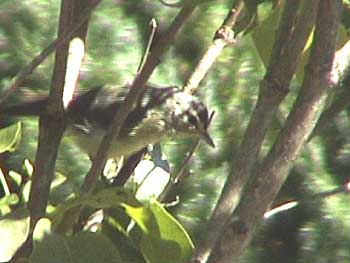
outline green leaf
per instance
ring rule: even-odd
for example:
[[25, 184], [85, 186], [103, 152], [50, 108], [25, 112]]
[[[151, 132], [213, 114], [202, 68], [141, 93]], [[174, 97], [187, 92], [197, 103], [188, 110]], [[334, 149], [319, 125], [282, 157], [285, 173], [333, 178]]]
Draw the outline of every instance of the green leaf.
[[21, 208], [5, 216], [0, 219], [0, 262], [6, 262], [10, 260], [16, 251], [24, 242], [27, 238], [29, 231], [29, 212], [26, 208]]
[[34, 229], [33, 236], [33, 240], [42, 240], [47, 234], [51, 234], [51, 228], [52, 224], [50, 220], [51, 219], [45, 218], [41, 218], [36, 224]]
[[123, 188], [108, 188], [100, 191], [92, 195], [90, 195], [64, 203], [57, 208], [54, 214], [51, 218], [53, 222], [54, 229], [69, 229], [69, 226], [75, 223], [78, 216], [81, 211], [80, 210], [82, 206], [86, 206], [98, 209], [102, 209], [114, 207], [122, 206], [122, 204], [128, 204], [131, 206], [138, 207], [143, 205], [129, 192]]
[[149, 207], [132, 207], [125, 204], [124, 205], [127, 214], [133, 219], [143, 232], [143, 236], [140, 243], [140, 248], [142, 253], [147, 261], [147, 262], [158, 263], [164, 262], [175, 263], [179, 263], [189, 259], [193, 251], [193, 244], [189, 236], [177, 220], [168, 213], [160, 203], [155, 200], [151, 202]]
[[15, 171], [11, 171], [13, 170], [9, 171], [9, 175], [11, 179], [15, 182], [17, 186], [21, 186], [20, 185], [22, 181], [22, 178], [23, 176]]
[[26, 172], [26, 173], [28, 176], [32, 176], [34, 170], [34, 166], [33, 165], [30, 161], [31, 160], [25, 159], [23, 163], [23, 168]]
[[165, 262], [170, 263], [179, 263], [183, 262], [181, 259], [181, 249], [179, 244], [174, 241], [170, 240], [166, 240], [159, 238], [157, 238], [151, 235], [144, 235], [140, 243], [140, 248], [143, 255], [147, 262], [152, 263], [161, 263]]
[[124, 207], [126, 212], [136, 223], [141, 229], [145, 235], [151, 235], [155, 236], [160, 237], [160, 234], [157, 222], [155, 217], [150, 209], [144, 206], [134, 207], [127, 204], [123, 204], [123, 208]]
[[[254, 44], [265, 67], [267, 67], [269, 63], [273, 45], [275, 40], [276, 29], [279, 25], [281, 16], [284, 6], [284, 4], [280, 4], [277, 8], [273, 9], [269, 16], [257, 26], [253, 29], [252, 33], [252, 37]], [[313, 37], [314, 35], [312, 30], [305, 44], [300, 61], [296, 70], [296, 76], [298, 81], [301, 82], [304, 77], [304, 70], [309, 58], [310, 48], [313, 41]], [[343, 25], [340, 24], [338, 33], [337, 42], [337, 47], [340, 47], [345, 44], [348, 40], [347, 32]]]
[[[153, 201], [148, 205], [144, 205], [140, 202], [129, 192], [122, 188], [109, 188], [101, 191], [97, 193], [74, 201], [61, 207], [56, 211], [60, 216], [72, 214], [72, 209], [82, 206], [89, 206], [98, 209], [116, 207], [123, 207], [127, 215], [134, 221], [141, 231], [141, 237], [139, 245], [140, 250], [147, 262], [156, 263], [164, 263], [162, 262], [177, 263], [189, 259], [192, 253], [193, 247], [192, 241], [184, 229], [164, 208], [160, 203]], [[63, 219], [56, 218], [58, 221]]]
[[50, 233], [46, 233], [43, 238], [34, 242], [34, 249], [30, 258], [32, 262], [40, 263], [44, 263], [48, 262], [53, 263], [97, 263], [99, 262], [118, 263], [122, 262], [118, 250], [108, 238], [103, 235], [98, 233], [83, 232], [75, 236], [68, 237], [61, 235]]
[[151, 202], [150, 207], [157, 220], [161, 234], [161, 237], [166, 240], [171, 240], [176, 241], [176, 243], [180, 245], [181, 249], [181, 259], [184, 260], [189, 259], [193, 252], [194, 246], [190, 237], [186, 231], [180, 223], [166, 210], [162, 204], [155, 200]]
[[[0, 199], [0, 214], [4, 215], [5, 214], [9, 213], [11, 211], [10, 206], [18, 205], [18, 204], [20, 200], [18, 195], [13, 193], [10, 194], [1, 198]], [[8, 211], [5, 210], [8, 209]]]
[[168, 262], [171, 263], [181, 262], [181, 250], [180, 245], [173, 240], [163, 238], [157, 218], [153, 213], [150, 207], [133, 207], [126, 204], [122, 204], [126, 212], [135, 222], [138, 225], [142, 232], [141, 240], [139, 244], [140, 250], [147, 262], [154, 263]]
[[253, 29], [252, 34], [252, 38], [254, 42], [256, 48], [263, 63], [266, 68], [268, 65], [271, 53], [273, 43], [275, 38], [276, 28], [278, 26], [282, 10], [282, 6], [278, 8], [275, 8], [265, 20], [261, 22], [258, 26]]
[[121, 206], [123, 204], [127, 204], [131, 206], [136, 207], [142, 206], [142, 203], [137, 200], [134, 195], [125, 189], [123, 188], [108, 188], [110, 189], [106, 189], [102, 190], [95, 194], [90, 196], [83, 200], [82, 199], [82, 204], [85, 205], [95, 208], [108, 208], [117, 206]]
[[2, 153], [6, 151], [10, 151], [11, 152], [15, 150], [19, 142], [21, 135], [21, 124], [22, 123], [18, 122], [17, 123], [2, 129], [0, 129], [0, 153]]

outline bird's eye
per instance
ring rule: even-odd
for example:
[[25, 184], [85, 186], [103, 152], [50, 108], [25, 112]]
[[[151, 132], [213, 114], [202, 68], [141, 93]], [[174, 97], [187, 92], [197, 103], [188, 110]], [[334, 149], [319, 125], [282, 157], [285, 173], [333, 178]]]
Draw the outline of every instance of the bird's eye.
[[196, 118], [192, 115], [191, 114], [188, 118], [189, 123], [194, 126], [197, 127], [198, 122]]

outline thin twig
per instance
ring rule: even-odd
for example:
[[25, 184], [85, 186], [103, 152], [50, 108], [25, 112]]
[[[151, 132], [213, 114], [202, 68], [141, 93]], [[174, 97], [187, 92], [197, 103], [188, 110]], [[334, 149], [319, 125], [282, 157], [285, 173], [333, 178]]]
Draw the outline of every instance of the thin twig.
[[199, 145], [200, 141], [200, 139], [196, 139], [191, 148], [185, 159], [184, 159], [180, 169], [176, 175], [170, 179], [168, 183], [161, 194], [158, 198], [159, 202], [167, 202], [167, 200], [174, 187], [175, 186], [179, 184], [186, 176], [186, 175], [185, 171], [194, 153]]
[[194, 70], [191, 75], [186, 82], [183, 88], [184, 91], [191, 94], [195, 93], [197, 89], [199, 84], [203, 79], [215, 61], [222, 51], [227, 45], [235, 43], [233, 28], [241, 13], [243, 9], [243, 0], [239, 0], [234, 3], [232, 7], [220, 28], [216, 32], [212, 44], [208, 48], [196, 66]]
[[346, 193], [349, 194], [350, 192], [350, 183], [346, 183], [348, 184], [343, 185], [332, 190], [324, 191], [325, 192], [316, 193], [306, 198], [301, 199], [297, 200], [289, 201], [286, 203], [277, 205], [273, 208], [264, 213], [264, 219], [270, 218], [272, 216], [295, 207], [300, 204], [305, 203], [311, 202], [319, 200], [330, 197], [331, 196], [342, 193]]
[[[191, 148], [191, 149], [184, 160], [179, 171], [178, 172], [175, 176], [171, 178], [161, 194], [157, 199], [161, 202], [165, 202], [168, 198], [169, 193], [171, 193], [173, 189], [178, 183], [183, 181], [186, 176], [185, 172], [191, 159], [195, 152], [201, 140], [200, 139], [196, 139]], [[209, 121], [209, 126], [214, 116], [215, 112], [216, 111], [213, 111], [210, 116]]]
[[142, 57], [140, 64], [138, 68], [137, 73], [138, 74], [140, 73], [149, 55], [152, 44], [154, 40], [154, 38], [156, 31], [157, 27], [157, 23], [155, 19], [156, 18], [152, 18], [150, 22], [150, 35], [146, 46], [145, 51]]

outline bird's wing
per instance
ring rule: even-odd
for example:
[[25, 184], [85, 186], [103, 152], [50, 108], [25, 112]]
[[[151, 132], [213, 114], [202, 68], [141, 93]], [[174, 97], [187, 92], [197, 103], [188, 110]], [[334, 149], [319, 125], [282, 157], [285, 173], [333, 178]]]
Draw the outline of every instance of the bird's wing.
[[[73, 98], [68, 107], [68, 116], [73, 120], [74, 124], [82, 129], [86, 132], [90, 129], [97, 127], [107, 130], [116, 114], [120, 108], [130, 89], [129, 86], [115, 88], [113, 87], [100, 87], [92, 89]], [[141, 95], [128, 116], [121, 131], [121, 134], [126, 134], [145, 118], [148, 112], [154, 108], [161, 106], [166, 100], [168, 98], [178, 91], [178, 87], [161, 87], [163, 88], [148, 85], [146, 86], [143, 94]]]

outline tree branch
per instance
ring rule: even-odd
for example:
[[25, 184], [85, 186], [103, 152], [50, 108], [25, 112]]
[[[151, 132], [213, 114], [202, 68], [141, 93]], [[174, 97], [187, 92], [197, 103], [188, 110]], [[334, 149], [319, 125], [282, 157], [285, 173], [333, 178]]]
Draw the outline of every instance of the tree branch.
[[236, 155], [237, 159], [233, 160], [233, 167], [225, 184], [218, 203], [215, 208], [204, 237], [200, 242], [194, 255], [192, 262], [206, 262], [218, 239], [224, 231], [232, 212], [237, 206], [244, 187], [249, 178], [252, 168], [257, 162], [257, 158], [268, 127], [273, 116], [278, 107], [288, 93], [288, 89], [289, 85], [306, 42], [314, 24], [316, 13], [315, 7], [318, 3], [318, 0], [307, 1], [299, 17], [298, 12], [300, 5], [300, 0], [292, 0], [286, 2], [284, 10], [281, 18], [267, 72], [264, 79], [261, 83], [259, 97], [255, 108], [242, 141], [239, 151]]
[[133, 154], [127, 159], [118, 173], [116, 177], [114, 177], [111, 186], [115, 187], [119, 187], [124, 186], [124, 185], [128, 180], [132, 174], [136, 167], [142, 159], [144, 155], [148, 152], [146, 146], [139, 151]]
[[[89, 14], [99, 1], [92, 0], [87, 4], [81, 0], [62, 0], [58, 30], [58, 38], [53, 42], [20, 73], [8, 91], [7, 95], [14, 91], [31, 71], [42, 62], [48, 54], [57, 48], [48, 103], [46, 111], [39, 117], [39, 129], [38, 148], [36, 154], [32, 182], [29, 195], [28, 206], [30, 213], [30, 232], [26, 241], [13, 257], [14, 263], [18, 258], [30, 256], [32, 248], [32, 237], [35, 226], [38, 220], [45, 215], [50, 190], [50, 186], [53, 178], [58, 149], [65, 127], [63, 103], [62, 99], [65, 87], [69, 86], [67, 96], [70, 97], [69, 93], [73, 93], [77, 76], [72, 75], [79, 75], [79, 70], [75, 70], [71, 76], [73, 80], [66, 83], [67, 77], [67, 62], [69, 55], [69, 42], [66, 42], [75, 35], [84, 39], [87, 31], [87, 24], [86, 20], [89, 16], [84, 13], [81, 17], [82, 6], [86, 5]], [[80, 24], [75, 26], [74, 22]], [[69, 31], [72, 26], [74, 30]]]
[[[53, 176], [58, 147], [64, 130], [63, 115], [62, 98], [64, 81], [66, 70], [66, 63], [68, 56], [69, 43], [66, 42], [57, 49], [54, 68], [52, 78], [49, 101], [50, 108], [46, 114], [39, 118], [39, 138], [38, 147], [35, 160], [35, 167], [29, 198], [28, 205], [31, 215], [31, 227], [33, 230], [36, 223], [45, 213], [49, 192], [50, 186]], [[58, 33], [59, 37], [70, 25], [72, 20], [72, 14], [70, 10], [73, 6], [66, 1], [62, 1]]]
[[186, 82], [183, 88], [185, 92], [192, 94], [196, 92], [199, 84], [207, 73], [212, 65], [225, 47], [229, 44], [233, 44], [235, 42], [233, 28], [236, 22], [242, 11], [243, 7], [243, 0], [237, 0], [239, 1], [234, 1], [234, 3], [223, 23], [220, 27], [216, 32], [212, 44], [208, 48], [198, 63], [191, 75]]
[[256, 170], [254, 178], [247, 186], [241, 201], [232, 217], [233, 221], [227, 229], [231, 230], [226, 232], [217, 247], [218, 253], [212, 258], [214, 262], [237, 262], [244, 249], [248, 244], [257, 225], [261, 220], [264, 213], [273, 199], [277, 194], [285, 180], [292, 165], [302, 149], [316, 122], [325, 100], [330, 82], [330, 75], [335, 49], [337, 31], [339, 24], [341, 4], [341, 0], [324, 0], [319, 2], [315, 34], [310, 57], [302, 87], [298, 97], [284, 127], [272, 148], [260, 166]]

